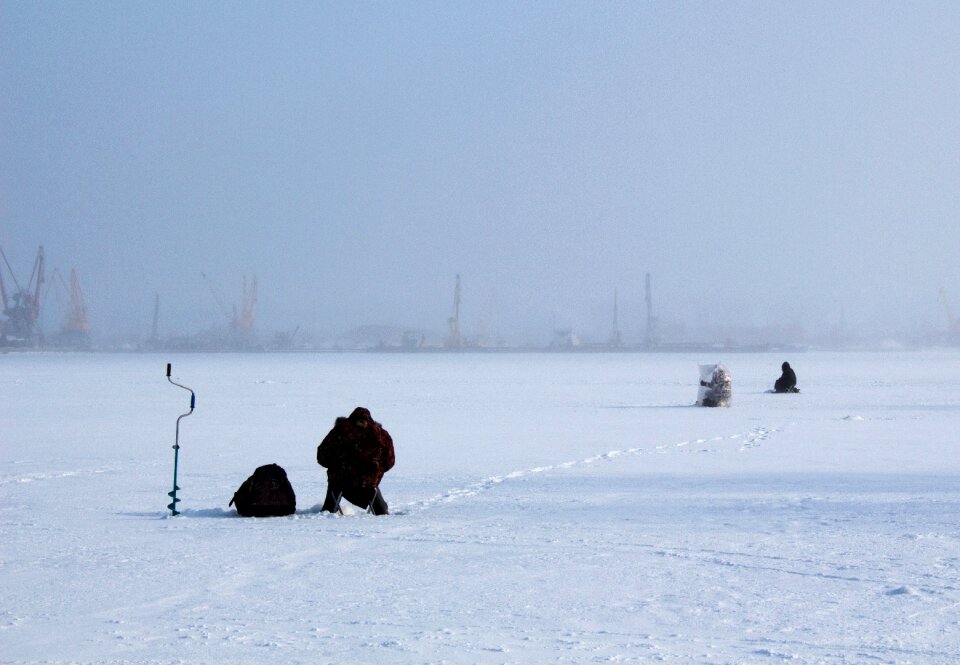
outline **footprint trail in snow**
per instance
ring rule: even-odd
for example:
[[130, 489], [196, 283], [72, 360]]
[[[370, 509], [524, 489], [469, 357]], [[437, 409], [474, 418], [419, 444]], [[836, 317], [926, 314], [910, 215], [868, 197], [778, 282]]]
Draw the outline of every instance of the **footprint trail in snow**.
[[461, 488], [452, 489], [424, 500], [408, 503], [398, 512], [405, 513], [427, 509], [439, 503], [449, 502], [472, 496], [492, 488], [506, 481], [555, 470], [563, 470], [577, 466], [612, 460], [625, 455], [638, 455], [667, 452], [672, 449], [680, 449], [690, 445], [698, 445], [728, 441], [741, 441], [739, 452], [757, 447], [780, 429], [775, 427], [756, 427], [745, 433], [737, 433], [732, 435], [693, 439], [673, 444], [662, 444], [652, 447], [635, 447], [619, 450], [615, 450], [581, 459], [509, 472], [503, 475], [491, 476]]

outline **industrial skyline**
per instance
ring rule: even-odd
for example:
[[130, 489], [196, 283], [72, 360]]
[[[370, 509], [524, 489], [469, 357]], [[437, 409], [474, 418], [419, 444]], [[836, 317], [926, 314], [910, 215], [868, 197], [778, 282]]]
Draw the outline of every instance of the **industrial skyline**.
[[[18, 275], [26, 273], [40, 244], [64, 277], [76, 270], [93, 334], [149, 337], [158, 293], [160, 335], [193, 334], [243, 317], [242, 278], [257, 276], [256, 331], [324, 337], [372, 325], [431, 330], [446, 336], [453, 279], [463, 276], [462, 334], [540, 344], [557, 329], [602, 343], [610, 339], [614, 290], [624, 341], [641, 342], [645, 333], [645, 274], [654, 275], [655, 312], [664, 334], [798, 330], [816, 340], [841, 329], [862, 338], [919, 338], [945, 329], [942, 288], [955, 311], [960, 309], [960, 160], [960, 5], [953, 3], [589, 3], [490, 5], [481, 3], [295, 4], [0, 2], [0, 241]], [[202, 275], [207, 275], [223, 294], [224, 316]]]
[[960, 321], [955, 317], [945, 290], [939, 292], [947, 322], [943, 330], [932, 330], [910, 337], [879, 336], [845, 330], [842, 318], [834, 330], [812, 333], [799, 326], [721, 327], [691, 330], [682, 322], [662, 319], [655, 311], [651, 274], [645, 274], [642, 325], [622, 326], [619, 290], [613, 290], [612, 315], [605, 338], [601, 324], [577, 329], [553, 322], [552, 330], [542, 330], [539, 338], [519, 339], [488, 328], [482, 319], [466, 332], [461, 325], [462, 285], [459, 273], [455, 277], [452, 308], [445, 333], [434, 320], [406, 326], [391, 322], [369, 323], [349, 329], [321, 332], [298, 325], [289, 331], [256, 324], [258, 277], [243, 275], [238, 301], [233, 302], [207, 274], [200, 274], [219, 316], [197, 330], [164, 328], [161, 336], [161, 298], [155, 292], [148, 335], [143, 325], [131, 330], [92, 329], [77, 271], [71, 268], [69, 286], [58, 267], [45, 279], [45, 251], [39, 247], [28, 282], [19, 281], [4, 253], [0, 281], [3, 307], [0, 318], [0, 348], [48, 348], [154, 350], [166, 349], [185, 350], [222, 349], [247, 350], [340, 349], [453, 350], [545, 348], [555, 350], [673, 351], [716, 347], [730, 350], [787, 347], [799, 349], [811, 345], [825, 349], [894, 342], [933, 345], [960, 343]]

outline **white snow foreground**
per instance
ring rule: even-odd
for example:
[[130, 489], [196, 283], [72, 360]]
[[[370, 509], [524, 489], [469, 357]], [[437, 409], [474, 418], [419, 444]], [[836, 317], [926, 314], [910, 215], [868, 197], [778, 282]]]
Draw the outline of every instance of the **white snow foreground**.
[[[959, 352], [886, 354], [735, 355], [722, 359], [736, 376], [731, 409], [695, 408], [699, 363], [721, 360], [693, 355], [181, 355], [171, 356], [16, 354], [0, 355], [0, 658], [3, 662], [460, 663], [609, 662], [726, 663], [960, 663], [960, 411]], [[318, 512], [326, 478], [315, 462], [315, 448], [334, 420], [366, 405], [396, 441], [397, 465], [381, 485], [393, 515], [376, 518], [356, 509], [344, 518]], [[287, 518], [245, 519], [226, 507], [234, 491], [257, 466], [274, 461], [286, 469], [297, 494], [299, 512]], [[180, 517], [165, 510], [172, 481], [174, 424], [190, 399], [164, 380], [168, 360], [176, 378], [197, 392], [197, 410], [180, 425]], [[767, 395], [785, 358], [797, 369], [801, 395]]]

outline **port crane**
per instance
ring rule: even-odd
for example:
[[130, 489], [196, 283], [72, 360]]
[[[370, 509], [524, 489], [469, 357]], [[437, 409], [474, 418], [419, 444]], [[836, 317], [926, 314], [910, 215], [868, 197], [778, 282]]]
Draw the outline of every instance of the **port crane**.
[[213, 297], [219, 309], [227, 321], [232, 330], [248, 334], [252, 329], [255, 321], [257, 300], [257, 277], [254, 275], [248, 284], [247, 275], [243, 275], [242, 297], [239, 309], [234, 303], [232, 310], [228, 310], [214, 284], [205, 273], [200, 273], [207, 283]]
[[648, 271], [645, 276], [645, 294], [646, 316], [646, 328], [644, 344], [648, 349], [656, 346], [658, 342], [657, 319], [653, 313], [652, 285], [651, 284], [651, 275]]
[[613, 327], [609, 343], [611, 347], [616, 348], [620, 347], [622, 343], [622, 335], [619, 324], [618, 301], [618, 292], [616, 288], [614, 289], [613, 312]]
[[950, 307], [945, 290], [941, 287], [940, 292], [940, 298], [946, 314], [948, 322], [948, 330], [953, 335], [960, 335], [960, 320], [954, 316]]
[[461, 303], [461, 287], [460, 274], [456, 275], [453, 316], [448, 319], [450, 331], [446, 344], [448, 348], [459, 348], [463, 347], [464, 343], [460, 328], [459, 312]]
[[0, 297], [2, 297], [3, 313], [7, 318], [0, 331], [0, 345], [39, 346], [42, 342], [42, 335], [38, 323], [40, 313], [41, 289], [44, 282], [44, 268], [45, 262], [43, 245], [38, 250], [31, 275], [26, 287], [22, 287], [16, 276], [2, 247], [0, 247], [0, 256], [9, 273], [16, 291], [9, 295], [3, 277], [3, 270], [0, 268]]
[[69, 287], [59, 270], [55, 268], [51, 274], [51, 286], [59, 285], [67, 295], [69, 308], [62, 327], [63, 332], [71, 336], [84, 336], [89, 333], [90, 327], [87, 316], [87, 307], [75, 268], [71, 270]]

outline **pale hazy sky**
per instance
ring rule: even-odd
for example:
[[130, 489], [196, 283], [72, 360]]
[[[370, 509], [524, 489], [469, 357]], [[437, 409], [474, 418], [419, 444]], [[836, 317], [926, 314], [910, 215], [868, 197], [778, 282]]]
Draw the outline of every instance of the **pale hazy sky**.
[[589, 337], [609, 334], [613, 289], [619, 289], [621, 323], [627, 339], [642, 335], [644, 273], [653, 273], [658, 313], [688, 325], [800, 323], [811, 335], [837, 324], [842, 307], [848, 327], [891, 332], [945, 329], [939, 288], [960, 301], [960, 2], [382, 2], [150, 2], [0, 2], [0, 242], [21, 277], [28, 273], [38, 245], [45, 245], [49, 268], [78, 269], [95, 328], [149, 332], [154, 292], [161, 293], [164, 331], [196, 331], [221, 322], [201, 272], [212, 277], [227, 300], [238, 300], [242, 274], [257, 274], [260, 283], [258, 327], [264, 334], [298, 325], [335, 332], [366, 323], [442, 329], [451, 310], [454, 276], [463, 275], [463, 326], [545, 342], [553, 326], [570, 326]]

